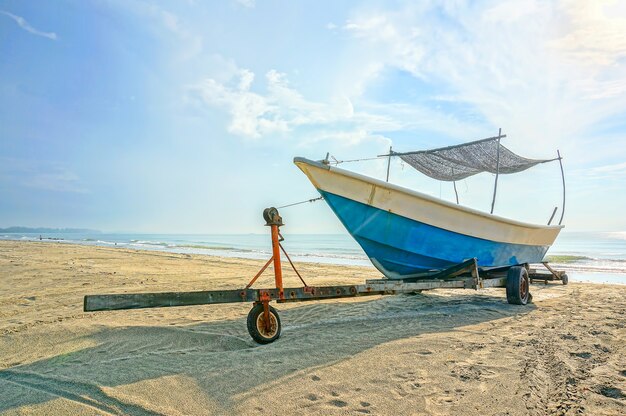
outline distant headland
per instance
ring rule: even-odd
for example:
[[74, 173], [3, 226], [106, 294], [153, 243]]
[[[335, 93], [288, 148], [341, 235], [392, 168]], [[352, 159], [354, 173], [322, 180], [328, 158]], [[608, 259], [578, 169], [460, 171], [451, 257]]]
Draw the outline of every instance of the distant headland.
[[101, 231], [89, 229], [75, 228], [57, 228], [37, 227], [33, 227], [13, 226], [6, 228], [0, 228], [0, 233], [91, 233], [89, 234], [97, 233], [101, 233]]

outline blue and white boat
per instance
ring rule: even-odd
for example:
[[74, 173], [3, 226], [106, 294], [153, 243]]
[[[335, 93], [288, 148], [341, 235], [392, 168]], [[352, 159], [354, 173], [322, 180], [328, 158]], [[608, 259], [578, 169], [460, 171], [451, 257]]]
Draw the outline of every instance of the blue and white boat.
[[[525, 223], [469, 208], [386, 182], [333, 166], [326, 160], [318, 162], [296, 156], [294, 162], [306, 175], [351, 235], [363, 249], [375, 267], [389, 279], [417, 278], [452, 267], [469, 259], [476, 258], [478, 266], [484, 270], [540, 262], [561, 231], [562, 225], [541, 225]], [[515, 159], [516, 155], [500, 145], [500, 136], [462, 145], [426, 151], [390, 154], [385, 156], [398, 156], [429, 176], [444, 180], [457, 180], [482, 171], [495, 171], [494, 173], [512, 173], [549, 160]], [[497, 152], [497, 166], [493, 166], [496, 162], [493, 151]], [[474, 153], [468, 158], [469, 149]]]

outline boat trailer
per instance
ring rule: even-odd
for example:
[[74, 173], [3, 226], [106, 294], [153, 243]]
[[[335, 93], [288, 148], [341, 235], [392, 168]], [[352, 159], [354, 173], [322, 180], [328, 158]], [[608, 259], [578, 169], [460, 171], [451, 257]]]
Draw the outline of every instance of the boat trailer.
[[[255, 341], [261, 344], [270, 343], [278, 339], [281, 333], [281, 321], [277, 310], [269, 304], [272, 300], [281, 303], [346, 298], [364, 296], [405, 294], [440, 288], [455, 289], [479, 289], [493, 287], [505, 287], [508, 304], [524, 305], [531, 301], [530, 283], [535, 280], [545, 281], [560, 280], [567, 285], [567, 274], [552, 269], [547, 263], [543, 263], [550, 273], [543, 273], [524, 265], [485, 271], [479, 269], [476, 258], [472, 258], [444, 270], [422, 274], [400, 280], [378, 279], [365, 281], [366, 284], [330, 286], [308, 286], [280, 242], [284, 240], [280, 232], [283, 223], [277, 209], [272, 207], [264, 210], [263, 216], [271, 232], [272, 256], [244, 288], [232, 290], [215, 290], [207, 291], [88, 295], [84, 297], [84, 308], [85, 312], [230, 303], [252, 302], [253, 306], [247, 317], [248, 332]], [[302, 287], [284, 288], [282, 276], [281, 250], [303, 285]], [[275, 288], [253, 289], [252, 285], [273, 262]]]

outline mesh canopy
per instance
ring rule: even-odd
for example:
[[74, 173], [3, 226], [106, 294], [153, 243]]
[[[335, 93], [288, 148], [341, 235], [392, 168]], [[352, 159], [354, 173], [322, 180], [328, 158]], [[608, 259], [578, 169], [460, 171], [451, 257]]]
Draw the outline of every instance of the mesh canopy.
[[483, 172], [506, 174], [520, 172], [538, 164], [548, 162], [552, 160], [544, 160], [528, 159], [515, 154], [499, 143], [498, 137], [494, 137], [464, 144], [431, 150], [403, 153], [392, 152], [391, 154], [399, 157], [405, 162], [424, 174], [432, 178], [444, 181], [456, 181]]

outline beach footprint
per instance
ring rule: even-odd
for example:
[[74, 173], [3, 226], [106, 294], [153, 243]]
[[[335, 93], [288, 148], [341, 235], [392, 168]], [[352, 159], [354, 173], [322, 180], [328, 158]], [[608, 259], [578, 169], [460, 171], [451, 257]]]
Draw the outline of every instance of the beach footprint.
[[328, 404], [332, 405], [332, 406], [340, 408], [344, 408], [348, 406], [348, 403], [345, 401], [338, 399], [333, 399], [328, 402]]

